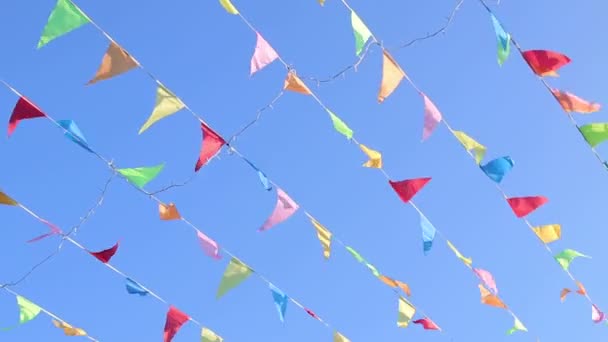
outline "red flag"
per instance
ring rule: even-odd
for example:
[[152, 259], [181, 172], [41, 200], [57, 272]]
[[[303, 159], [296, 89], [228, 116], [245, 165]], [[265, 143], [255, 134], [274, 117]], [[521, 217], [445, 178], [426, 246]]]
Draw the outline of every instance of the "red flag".
[[202, 133], [203, 137], [202, 141], [202, 145], [199, 157], [195, 167], [195, 173], [210, 160], [221, 148], [226, 143], [224, 139], [202, 122], [201, 123]]
[[37, 118], [42, 117], [47, 117], [44, 113], [32, 103], [24, 97], [21, 97], [16, 104], [9, 120], [8, 131], [8, 137], [12, 134], [21, 120]]
[[188, 315], [182, 312], [176, 308], [171, 305], [167, 314], [166, 321], [164, 329], [164, 342], [171, 342], [173, 338], [178, 331], [190, 318]]
[[557, 76], [557, 70], [571, 62], [570, 58], [562, 54], [556, 52], [545, 50], [529, 50], [522, 53], [523, 57], [535, 73], [540, 76]]
[[543, 196], [532, 196], [528, 197], [524, 197], [508, 198], [507, 200], [513, 211], [518, 218], [521, 218], [526, 216], [541, 206], [548, 202], [547, 198]]
[[319, 319], [317, 315], [311, 310], [307, 308], [305, 308], [305, 311], [312, 317], [316, 319]]
[[418, 324], [422, 325], [425, 330], [441, 330], [437, 324], [435, 323], [429, 318], [424, 318], [422, 319], [421, 319], [413, 321], [414, 324]]
[[119, 242], [117, 242], [114, 246], [108, 249], [98, 252], [89, 252], [89, 253], [103, 263], [108, 263], [117, 251], [119, 246]]
[[402, 200], [407, 203], [432, 179], [428, 177], [426, 178], [422, 178], [400, 181], [389, 181], [389, 183]]

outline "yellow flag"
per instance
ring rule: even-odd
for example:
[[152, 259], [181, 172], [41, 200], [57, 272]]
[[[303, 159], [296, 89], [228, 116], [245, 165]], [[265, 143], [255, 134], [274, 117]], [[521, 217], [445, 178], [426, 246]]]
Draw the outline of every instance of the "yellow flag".
[[448, 239], [447, 242], [447, 243], [449, 247], [462, 262], [469, 267], [471, 267], [472, 263], [472, 259], [471, 258], [467, 258], [459, 251], [456, 248]]
[[151, 115], [141, 128], [138, 134], [141, 134], [155, 123], [160, 120], [177, 112], [185, 107], [184, 103], [176, 96], [163, 86], [159, 85], [156, 96], [156, 103], [153, 111]]
[[138, 66], [137, 62], [123, 49], [112, 41], [102, 60], [102, 62], [94, 78], [86, 84], [92, 84], [102, 80], [106, 80], [118, 75], [126, 72]]
[[202, 328], [201, 337], [201, 342], [223, 342], [223, 338], [219, 336], [215, 333], [209, 329], [205, 328]]
[[9, 196], [3, 192], [0, 191], [0, 204], [8, 205], [10, 206], [14, 206], [18, 204], [16, 201]]
[[378, 96], [378, 102], [382, 103], [399, 85], [405, 75], [392, 56], [389, 55], [387, 51], [384, 51], [383, 56], [383, 71], [381, 85], [380, 90]]
[[415, 307], [405, 300], [403, 297], [399, 297], [399, 312], [398, 317], [397, 326], [404, 328], [408, 326], [411, 320], [414, 316], [416, 311]]
[[453, 134], [465, 148], [467, 151], [471, 151], [474, 153], [477, 164], [479, 165], [484, 157], [486, 153], [486, 147], [482, 145], [469, 136], [465, 133], [461, 131], [454, 131]]
[[87, 334], [84, 330], [79, 328], [75, 328], [68, 324], [64, 322], [56, 321], [58, 320], [53, 320], [53, 324], [58, 328], [63, 330], [65, 335], [68, 336], [87, 336]]
[[232, 4], [230, 0], [220, 0], [220, 3], [228, 13], [235, 15], [238, 15], [239, 13], [235, 6]]
[[317, 233], [317, 236], [321, 243], [323, 250], [323, 254], [325, 259], [329, 259], [331, 250], [331, 243], [332, 233], [326, 228], [313, 218], [311, 218], [311, 222], [315, 228]]
[[334, 332], [333, 342], [349, 342], [351, 341], [340, 333], [336, 331], [337, 332]]
[[557, 224], [553, 224], [549, 225], [539, 226], [532, 228], [536, 234], [543, 242], [547, 244], [559, 240], [561, 237], [561, 225]]
[[312, 94], [308, 87], [307, 87], [304, 83], [295, 73], [295, 72], [290, 71], [284, 83], [284, 90], [288, 90], [302, 94], [306, 95], [310, 95]]
[[326, 0], [318, 0], [319, 3], [322, 7], [324, 5], [325, 1]]
[[369, 160], [365, 163], [363, 165], [364, 167], [373, 168], [382, 168], [383, 165], [382, 160], [382, 156], [380, 152], [371, 149], [362, 144], [359, 144], [359, 146], [364, 153], [368, 156]]

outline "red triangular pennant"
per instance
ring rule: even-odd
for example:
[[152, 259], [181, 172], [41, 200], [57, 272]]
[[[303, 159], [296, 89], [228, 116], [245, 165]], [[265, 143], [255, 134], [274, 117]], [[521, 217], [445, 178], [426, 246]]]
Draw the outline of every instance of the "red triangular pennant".
[[9, 138], [16, 128], [18, 124], [21, 120], [37, 118], [42, 117], [47, 117], [44, 113], [32, 103], [24, 97], [21, 97], [16, 104], [9, 120], [8, 129]]
[[394, 190], [404, 202], [408, 202], [432, 179], [429, 177], [425, 178], [421, 178], [408, 180], [398, 181], [388, 181]]
[[547, 198], [543, 196], [531, 196], [527, 197], [523, 197], [509, 198], [507, 200], [513, 211], [518, 218], [521, 218], [526, 216], [541, 206], [548, 202]]
[[164, 342], [171, 342], [173, 338], [178, 331], [190, 318], [188, 315], [182, 312], [176, 308], [171, 305], [167, 314], [166, 321], [164, 329]]
[[195, 167], [195, 172], [199, 171], [201, 167], [205, 165], [222, 147], [226, 143], [224, 139], [218, 134], [202, 122], [201, 123], [201, 127], [203, 136], [201, 149], [199, 157]]
[[522, 55], [525, 60], [535, 73], [540, 76], [557, 76], [557, 70], [571, 62], [570, 58], [560, 53], [546, 50], [529, 50], [523, 52]]
[[435, 323], [429, 318], [424, 318], [422, 319], [421, 319], [413, 321], [414, 324], [418, 324], [422, 325], [425, 330], [441, 330], [437, 324]]
[[119, 246], [119, 242], [117, 242], [114, 246], [108, 249], [98, 252], [89, 252], [89, 253], [103, 263], [108, 263], [115, 254], [117, 251]]

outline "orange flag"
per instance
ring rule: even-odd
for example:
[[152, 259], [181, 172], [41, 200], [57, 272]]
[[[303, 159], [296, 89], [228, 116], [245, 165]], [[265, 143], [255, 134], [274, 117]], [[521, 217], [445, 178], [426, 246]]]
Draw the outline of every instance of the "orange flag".
[[486, 289], [483, 285], [479, 284], [479, 287], [481, 295], [481, 302], [484, 304], [495, 307], [500, 308], [506, 309], [507, 307], [498, 296], [491, 294], [489, 290]]
[[393, 58], [387, 51], [383, 51], [383, 73], [381, 85], [380, 90], [378, 96], [378, 102], [381, 103], [397, 88], [405, 76], [404, 72], [401, 69]]
[[3, 192], [0, 191], [0, 204], [12, 206], [14, 206], [18, 204], [16, 201], [9, 196]]
[[575, 112], [583, 114], [593, 113], [599, 111], [601, 107], [600, 103], [590, 102], [579, 97], [571, 93], [555, 89], [551, 89], [554, 96], [559, 103], [566, 112]]
[[393, 288], [400, 288], [407, 296], [411, 296], [411, 291], [409, 285], [400, 281], [392, 279], [392, 278], [382, 275], [378, 278], [382, 281], [387, 285]]
[[174, 203], [169, 203], [168, 205], [164, 204], [159, 204], [159, 211], [160, 219], [163, 220], [177, 220], [181, 219], [181, 216], [178, 211]]
[[112, 41], [103, 58], [100, 66], [94, 78], [87, 83], [87, 85], [95, 83], [102, 80], [106, 80], [118, 75], [126, 72], [138, 66], [138, 64], [127, 52], [114, 42]]
[[[586, 290], [582, 283], [581, 283], [577, 281], [578, 290], [575, 292], [578, 294], [584, 296], [587, 294]], [[572, 292], [573, 291], [567, 288], [565, 288], [561, 291], [560, 296], [561, 303], [562, 302], [564, 302], [568, 294]]]
[[310, 95], [312, 94], [310, 90], [309, 89], [299, 77], [292, 71], [291, 70], [288, 74], [284, 84], [284, 90], [288, 90], [306, 95]]

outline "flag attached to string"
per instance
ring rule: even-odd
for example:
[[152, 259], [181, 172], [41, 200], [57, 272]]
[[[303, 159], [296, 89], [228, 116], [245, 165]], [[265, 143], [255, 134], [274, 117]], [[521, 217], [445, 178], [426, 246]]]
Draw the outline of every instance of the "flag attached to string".
[[608, 123], [592, 123], [578, 127], [579, 131], [590, 146], [594, 147], [608, 140]]
[[449, 248], [454, 252], [454, 253], [466, 266], [471, 267], [472, 263], [472, 259], [464, 256], [449, 240], [446, 240]]
[[42, 117], [46, 117], [46, 114], [41, 111], [37, 106], [24, 97], [20, 97], [15, 106], [9, 119], [8, 130], [8, 134], [9, 138], [12, 135], [20, 121], [30, 119], [38, 118]]
[[147, 290], [142, 286], [133, 280], [129, 278], [126, 278], [126, 289], [129, 294], [136, 294], [141, 296], [145, 296], [150, 292]]
[[594, 304], [592, 304], [592, 321], [595, 323], [599, 323], [605, 320], [605, 314]]
[[100, 66], [94, 77], [86, 84], [89, 85], [96, 83], [103, 80], [107, 80], [111, 78], [131, 70], [139, 65], [125, 50], [114, 42], [111, 42], [103, 58]]
[[543, 196], [531, 196], [527, 197], [520, 197], [508, 198], [507, 200], [511, 208], [515, 215], [519, 218], [523, 218], [537, 209], [548, 202], [547, 198]]
[[493, 291], [494, 294], [498, 294], [498, 291], [496, 283], [493, 276], [489, 271], [477, 268], [474, 268], [473, 271], [486, 287]]
[[402, 290], [407, 297], [411, 296], [411, 291], [409, 285], [398, 280], [393, 279], [387, 276], [381, 275], [377, 278], [379, 279], [384, 283], [392, 288], [396, 289], [398, 288]]
[[51, 236], [56, 235], [58, 235], [63, 234], [62, 233], [61, 229], [52, 223], [43, 219], [39, 219], [39, 221], [48, 227], [50, 231], [47, 233], [39, 236], [27, 241], [27, 243], [31, 243], [39, 241]]
[[497, 43], [498, 51], [497, 53], [498, 57], [498, 62], [501, 67], [508, 57], [510, 53], [510, 42], [511, 38], [510, 34], [505, 31], [501, 24], [498, 20], [494, 15], [495, 14], [490, 13], [491, 18], [495, 31], [497, 39]]
[[0, 204], [5, 205], [11, 206], [15, 206], [18, 205], [18, 202], [6, 194], [4, 192], [0, 191]]
[[233, 256], [225, 271], [219, 286], [216, 296], [217, 300], [229, 291], [235, 288], [239, 285], [250, 276], [253, 271], [245, 264], [239, 260]]
[[201, 333], [201, 342], [223, 342], [223, 338], [221, 337], [211, 330], [203, 327]]
[[527, 332], [528, 331], [524, 324], [516, 317], [514, 317], [514, 326], [509, 330], [507, 332], [508, 335], [511, 335], [517, 331]]
[[354, 33], [356, 46], [356, 55], [359, 56], [363, 51], [364, 47], [368, 40], [372, 37], [372, 33], [360, 18], [355, 12], [351, 10], [351, 22]]
[[557, 71], [564, 66], [571, 62], [570, 58], [557, 52], [546, 50], [530, 50], [522, 52], [522, 55], [534, 73], [541, 77], [550, 76], [558, 77]]
[[299, 209], [299, 205], [294, 201], [281, 189], [277, 187], [277, 202], [274, 210], [270, 217], [264, 222], [259, 231], [265, 231], [269, 229], [275, 225], [282, 222], [286, 220], [290, 217]]
[[420, 224], [422, 229], [423, 251], [426, 256], [432, 248], [433, 243], [436, 233], [436, 229], [430, 221], [422, 214], [420, 214]]
[[151, 115], [139, 130], [140, 135], [154, 124], [162, 119], [167, 117], [176, 113], [182, 109], [185, 108], [185, 104], [175, 95], [168, 89], [162, 85], [159, 84], [156, 94], [156, 101], [155, 106]]
[[422, 178], [405, 180], [401, 181], [389, 181], [389, 183], [394, 190], [404, 203], [408, 203], [432, 178], [428, 177], [426, 178]]
[[270, 290], [272, 294], [273, 299], [279, 315], [281, 322], [284, 322], [287, 305], [289, 301], [289, 297], [285, 294], [279, 289], [273, 285], [269, 283]]
[[108, 249], [100, 251], [101, 252], [90, 252], [89, 250], [89, 253], [103, 263], [108, 263], [115, 254], [117, 251], [119, 247], [119, 242], [117, 242], [114, 246]]
[[373, 168], [377, 168], [381, 169], [383, 165], [382, 158], [382, 156], [380, 152], [373, 150], [362, 144], [359, 144], [360, 149], [366, 154], [369, 159], [368, 161], [363, 164], [364, 167]]
[[51, 13], [45, 26], [41, 37], [36, 48], [40, 48], [51, 41], [76, 29], [90, 22], [90, 19], [70, 0], [59, 0]]
[[414, 316], [416, 312], [415, 307], [402, 297], [399, 297], [398, 315], [397, 326], [401, 328], [406, 328]]
[[90, 148], [86, 139], [82, 133], [79, 128], [73, 120], [59, 120], [58, 123], [65, 131], [65, 136], [69, 139], [83, 148], [90, 152], [94, 152]]
[[186, 314], [182, 312], [174, 306], [170, 306], [169, 310], [167, 313], [165, 325], [164, 330], [163, 342], [171, 342], [179, 330], [186, 322], [190, 320], [190, 317]]
[[574, 259], [581, 257], [590, 259], [591, 257], [572, 249], [566, 249], [561, 252], [558, 255], [554, 256], [555, 260], [560, 264], [565, 271], [568, 271], [571, 263], [572, 263]]
[[252, 75], [266, 66], [270, 64], [280, 57], [274, 49], [262, 36], [259, 32], [256, 32], [256, 46], [251, 60], [250, 67], [250, 75]]
[[333, 342], [351, 342], [350, 340], [340, 333], [336, 331], [335, 330], [333, 337]]
[[403, 79], [406, 75], [391, 55], [385, 50], [383, 52], [383, 62], [382, 79], [380, 88], [378, 96], [378, 102], [381, 103], [385, 101], [395, 90], [399, 85]]
[[353, 248], [349, 246], [346, 247], [346, 249], [357, 261], [361, 263], [365, 263], [366, 262], [364, 258]]
[[418, 324], [422, 326], [424, 329], [425, 330], [441, 330], [438, 325], [429, 318], [425, 318], [427, 317], [413, 321], [414, 324]]
[[424, 121], [422, 139], [423, 141], [429, 138], [437, 126], [442, 120], [442, 114], [431, 100], [424, 94], [422, 94], [424, 102]]
[[156, 166], [150, 167], [126, 168], [116, 170], [130, 182], [139, 188], [143, 188], [147, 184], [155, 178], [157, 177], [164, 167], [164, 163]]
[[311, 217], [310, 220], [315, 229], [319, 240], [323, 249], [323, 255], [325, 259], [330, 259], [332, 233], [326, 228], [318, 222], [318, 221]]
[[[576, 293], [583, 296], [587, 295], [586, 289], [585, 288], [581, 282], [577, 281], [576, 283], [578, 288], [576, 291]], [[565, 300], [568, 294], [569, 294], [574, 291], [568, 288], [564, 288], [560, 293], [560, 301], [563, 303]]]
[[485, 286], [480, 284], [477, 286], [479, 286], [481, 297], [481, 302], [486, 305], [495, 307], [500, 308], [507, 309], [507, 306], [505, 304], [498, 296], [493, 294], [488, 290], [484, 287]]
[[296, 74], [294, 71], [289, 71], [284, 84], [284, 90], [287, 90], [295, 92], [306, 95], [311, 95], [312, 93], [308, 87], [304, 83]]
[[215, 156], [226, 142], [222, 137], [201, 121], [202, 139], [202, 143], [201, 149], [198, 160], [195, 166], [195, 172], [197, 172]]
[[239, 13], [239, 12], [236, 8], [231, 2], [230, 0], [219, 0], [219, 1], [222, 6], [229, 14], [238, 15]]
[[588, 101], [581, 98], [573, 94], [568, 92], [555, 89], [550, 89], [553, 95], [565, 112], [575, 112], [581, 114], [588, 114], [596, 112], [601, 109], [601, 105], [598, 103]]
[[62, 330], [66, 336], [87, 336], [87, 332], [82, 329], [78, 328], [76, 328], [65, 322], [60, 321], [53, 319], [53, 324], [58, 328]]
[[552, 224], [546, 225], [541, 226], [533, 227], [533, 230], [542, 242], [546, 244], [551, 243], [560, 239], [561, 237], [561, 225], [557, 224]]
[[336, 115], [331, 111], [327, 109], [327, 112], [330, 116], [333, 125], [335, 130], [346, 137], [348, 140], [352, 139], [353, 135], [353, 130], [343, 121]]
[[480, 165], [487, 151], [486, 147], [482, 145], [462, 131], [453, 131], [454, 135], [463, 146], [466, 150], [473, 153], [477, 164]]
[[24, 324], [34, 319], [39, 315], [42, 310], [40, 307], [27, 299], [21, 296], [16, 296], [17, 302], [19, 309], [19, 324]]
[[493, 160], [484, 165], [480, 166], [481, 170], [492, 180], [497, 183], [500, 183], [506, 174], [513, 168], [514, 164], [513, 160], [509, 156], [505, 156]]
[[161, 203], [159, 205], [159, 215], [161, 220], [166, 220], [164, 221], [173, 220], [177, 220], [181, 219], [181, 216], [178, 211], [174, 203], [165, 204]]
[[250, 165], [256, 172], [260, 181], [266, 190], [268, 191], [272, 190], [272, 185], [271, 183], [263, 171], [262, 171], [257, 167], [249, 160], [243, 156], [242, 155], [242, 159]]
[[197, 236], [200, 246], [207, 255], [212, 258], [217, 260], [221, 259], [219, 245], [214, 240], [210, 238], [201, 231], [197, 231]]

